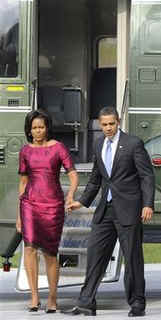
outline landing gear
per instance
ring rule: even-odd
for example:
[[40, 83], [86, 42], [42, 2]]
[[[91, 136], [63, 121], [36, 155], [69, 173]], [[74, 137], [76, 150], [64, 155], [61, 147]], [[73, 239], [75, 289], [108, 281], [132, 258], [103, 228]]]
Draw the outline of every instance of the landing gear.
[[7, 249], [3, 252], [2, 257], [5, 259], [3, 263], [3, 271], [5, 272], [9, 272], [12, 264], [9, 260], [13, 257], [15, 251], [20, 243], [22, 239], [22, 234], [17, 232], [18, 231], [16, 231], [13, 237], [8, 245]]
[[12, 264], [9, 260], [9, 258], [5, 258], [5, 261], [3, 263], [3, 271], [5, 272], [9, 272], [10, 270], [10, 268]]

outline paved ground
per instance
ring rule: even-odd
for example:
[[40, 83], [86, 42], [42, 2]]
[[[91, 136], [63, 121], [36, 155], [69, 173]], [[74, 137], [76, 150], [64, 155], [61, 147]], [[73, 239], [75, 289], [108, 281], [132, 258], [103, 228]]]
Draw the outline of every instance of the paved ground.
[[[9, 273], [0, 272], [0, 319], [9, 320], [22, 320], [35, 319], [39, 320], [52, 319], [71, 319], [71, 317], [61, 314], [59, 310], [66, 308], [73, 307], [80, 290], [80, 287], [68, 288], [60, 288], [58, 291], [58, 312], [55, 314], [45, 314], [44, 310], [47, 297], [47, 290], [40, 293], [42, 304], [42, 309], [38, 312], [33, 314], [29, 313], [26, 309], [29, 299], [29, 294], [16, 292], [14, 288], [15, 284], [16, 270], [13, 270]], [[98, 292], [97, 299], [98, 308], [97, 317], [85, 317], [85, 319], [116, 320], [124, 320], [129, 319], [127, 315], [129, 308], [125, 300], [123, 284], [123, 270], [122, 270], [120, 279], [118, 282], [110, 284], [102, 284]], [[161, 264], [145, 265], [146, 290], [147, 300], [147, 307], [145, 320], [161, 320]], [[78, 320], [84, 319], [84, 315], [75, 317]], [[142, 317], [138, 317], [135, 319], [143, 319]]]

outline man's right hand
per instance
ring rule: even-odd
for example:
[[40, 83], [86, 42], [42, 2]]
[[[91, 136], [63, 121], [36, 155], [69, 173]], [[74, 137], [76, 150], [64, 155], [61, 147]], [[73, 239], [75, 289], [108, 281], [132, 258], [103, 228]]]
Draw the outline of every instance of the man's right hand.
[[82, 204], [78, 201], [73, 201], [73, 202], [66, 206], [66, 208], [65, 208], [67, 212], [71, 212], [70, 211], [78, 209], [82, 207]]

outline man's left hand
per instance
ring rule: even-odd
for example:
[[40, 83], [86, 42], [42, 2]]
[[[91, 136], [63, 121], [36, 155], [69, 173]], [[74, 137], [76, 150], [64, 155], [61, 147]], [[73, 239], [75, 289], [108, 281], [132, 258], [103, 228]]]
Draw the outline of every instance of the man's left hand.
[[142, 210], [142, 216], [141, 214], [142, 220], [143, 222], [147, 222], [147, 221], [151, 220], [153, 213], [153, 209], [149, 207], [144, 207]]

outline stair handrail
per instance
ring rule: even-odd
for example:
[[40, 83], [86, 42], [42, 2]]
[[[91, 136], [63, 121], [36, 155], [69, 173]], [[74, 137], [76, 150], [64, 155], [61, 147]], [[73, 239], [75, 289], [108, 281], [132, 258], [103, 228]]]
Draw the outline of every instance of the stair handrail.
[[127, 111], [128, 103], [127, 104], [128, 100], [129, 94], [128, 96], [129, 90], [129, 81], [127, 78], [125, 82], [124, 92], [122, 105], [121, 110], [120, 124], [120, 128], [122, 128], [124, 116], [126, 111]]

